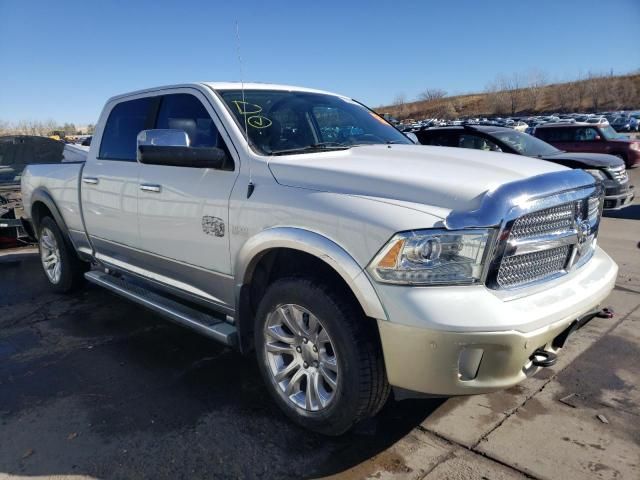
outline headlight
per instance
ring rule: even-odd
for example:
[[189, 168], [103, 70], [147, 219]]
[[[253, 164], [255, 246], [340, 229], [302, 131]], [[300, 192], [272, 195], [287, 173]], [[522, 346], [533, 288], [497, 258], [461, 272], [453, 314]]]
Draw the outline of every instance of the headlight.
[[585, 169], [586, 172], [590, 174], [595, 178], [598, 180], [603, 181], [608, 179], [607, 175], [602, 171], [597, 169]]
[[384, 283], [423, 285], [462, 284], [472, 284], [482, 281], [485, 254], [492, 230], [484, 229], [456, 231], [440, 230], [427, 230], [413, 231], [396, 234], [375, 257], [368, 267], [369, 273], [377, 280]]
[[633, 150], [640, 151], [640, 143], [631, 143], [630, 148]]

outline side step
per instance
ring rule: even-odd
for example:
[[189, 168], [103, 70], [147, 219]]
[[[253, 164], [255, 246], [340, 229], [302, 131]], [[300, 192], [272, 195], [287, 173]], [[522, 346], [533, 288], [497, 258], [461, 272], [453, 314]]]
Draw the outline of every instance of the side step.
[[120, 278], [98, 271], [90, 271], [85, 274], [85, 278], [90, 282], [105, 288], [132, 301], [148, 308], [156, 312], [174, 322], [192, 329], [200, 333], [230, 346], [237, 346], [237, 332], [235, 327], [216, 317], [199, 311]]

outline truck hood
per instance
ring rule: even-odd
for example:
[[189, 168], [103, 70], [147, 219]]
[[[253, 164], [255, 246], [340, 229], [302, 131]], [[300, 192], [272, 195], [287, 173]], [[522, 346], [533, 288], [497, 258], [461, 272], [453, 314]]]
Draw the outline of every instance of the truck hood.
[[487, 152], [460, 148], [404, 145], [374, 145], [356, 147], [339, 151], [271, 157], [269, 167], [277, 182], [283, 185], [369, 197], [424, 211], [439, 216], [451, 210], [472, 210], [478, 208], [483, 194], [505, 183], [550, 172], [566, 170], [565, 167], [549, 162], [511, 154]]
[[560, 153], [543, 157], [546, 160], [561, 163], [573, 168], [588, 168], [593, 167], [600, 168], [624, 166], [624, 161], [613, 155], [607, 154], [591, 153], [569, 152]]

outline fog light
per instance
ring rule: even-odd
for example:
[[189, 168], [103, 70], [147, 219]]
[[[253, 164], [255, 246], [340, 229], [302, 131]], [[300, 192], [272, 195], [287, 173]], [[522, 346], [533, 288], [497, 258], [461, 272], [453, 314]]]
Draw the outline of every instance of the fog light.
[[480, 348], [464, 348], [460, 353], [459, 357], [458, 368], [459, 372], [458, 375], [461, 381], [467, 381], [475, 379], [477, 376], [480, 364], [483, 356], [484, 350]]

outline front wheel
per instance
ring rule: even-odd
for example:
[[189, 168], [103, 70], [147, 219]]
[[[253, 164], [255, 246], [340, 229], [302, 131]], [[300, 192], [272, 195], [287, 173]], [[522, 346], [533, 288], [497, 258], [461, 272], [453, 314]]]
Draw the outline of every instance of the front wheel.
[[269, 287], [258, 308], [255, 332], [256, 351], [261, 372], [271, 394], [282, 410], [297, 423], [308, 429], [329, 435], [340, 435], [360, 421], [377, 413], [388, 397], [390, 389], [386, 376], [376, 325], [364, 316], [357, 306], [330, 288], [311, 279], [285, 278], [275, 282]]
[[83, 274], [88, 269], [88, 265], [80, 260], [73, 249], [63, 235], [55, 221], [50, 217], [44, 217], [40, 223], [39, 233], [38, 237], [39, 243], [39, 251], [44, 273], [52, 288], [55, 292], [65, 293], [73, 290], [81, 284], [83, 280]]

